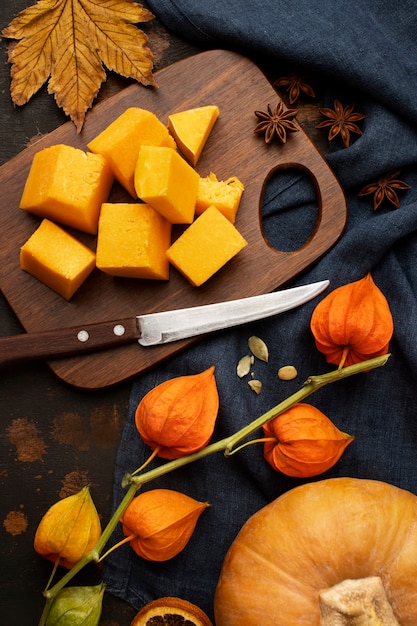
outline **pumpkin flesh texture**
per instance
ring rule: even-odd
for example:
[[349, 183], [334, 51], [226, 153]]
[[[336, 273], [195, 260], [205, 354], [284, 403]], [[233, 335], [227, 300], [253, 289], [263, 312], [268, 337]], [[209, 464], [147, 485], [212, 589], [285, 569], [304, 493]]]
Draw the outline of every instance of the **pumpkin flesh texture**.
[[174, 242], [167, 251], [167, 256], [171, 264], [186, 277], [193, 286], [199, 287], [204, 283], [244, 248], [248, 243], [238, 231], [216, 207], [212, 206], [202, 213]]
[[93, 251], [72, 236], [58, 225], [45, 218], [36, 230], [23, 245], [20, 251], [20, 267], [26, 271], [67, 300], [70, 300], [75, 293], [95, 268], [95, 255]]
[[216, 626], [260, 626], [288, 626], [299, 625], [320, 626], [319, 592], [344, 580], [380, 576], [397, 620], [403, 626], [416, 626], [417, 619], [417, 496], [382, 482], [359, 479], [342, 478], [325, 480], [295, 488], [262, 509], [248, 520], [233, 543], [225, 559], [215, 596]]

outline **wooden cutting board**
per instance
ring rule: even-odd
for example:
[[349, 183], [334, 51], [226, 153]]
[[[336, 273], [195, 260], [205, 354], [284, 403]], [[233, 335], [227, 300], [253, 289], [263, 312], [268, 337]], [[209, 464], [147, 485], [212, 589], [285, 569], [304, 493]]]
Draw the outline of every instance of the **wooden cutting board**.
[[[275, 107], [279, 97], [259, 68], [246, 58], [229, 51], [215, 50], [202, 53], [178, 62], [156, 73], [157, 89], [133, 85], [96, 106], [89, 114], [82, 133], [77, 135], [74, 125], [69, 122], [39, 140], [0, 168], [0, 187], [2, 191], [0, 222], [0, 288], [27, 332], [43, 330], [182, 307], [198, 305], [265, 293], [280, 287], [307, 269], [337, 241], [344, 230], [347, 214], [345, 198], [339, 183], [323, 158], [302, 129], [290, 135], [286, 144], [267, 144], [253, 130], [257, 122], [254, 110], [266, 110], [268, 103]], [[19, 249], [38, 226], [40, 219], [19, 209], [19, 202], [32, 159], [36, 152], [52, 144], [63, 143], [85, 149], [88, 142], [128, 107], [136, 106], [151, 110], [166, 124], [169, 113], [207, 104], [218, 104], [220, 114], [196, 169], [204, 177], [212, 171], [222, 180], [235, 175], [246, 185], [235, 225], [250, 244], [202, 287], [194, 288], [173, 268], [168, 282], [114, 278], [95, 270], [69, 303], [19, 268]], [[313, 233], [304, 246], [295, 252], [281, 252], [271, 247], [264, 237], [260, 215], [263, 190], [268, 178], [276, 169], [297, 167], [309, 173], [317, 193], [318, 219]], [[87, 389], [95, 389], [113, 385], [144, 371], [188, 346], [194, 339], [146, 349], [133, 345], [95, 354], [58, 360], [48, 363], [59, 378], [71, 385]], [[116, 183], [109, 201], [133, 201]], [[72, 232], [94, 250], [95, 238]]]

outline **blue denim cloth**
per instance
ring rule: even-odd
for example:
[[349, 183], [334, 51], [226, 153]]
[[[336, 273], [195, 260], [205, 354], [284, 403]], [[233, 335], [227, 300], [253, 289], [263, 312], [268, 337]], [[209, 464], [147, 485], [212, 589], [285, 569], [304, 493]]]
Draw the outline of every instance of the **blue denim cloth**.
[[[310, 0], [303, 2], [228, 0], [205, 2], [198, 0], [149, 0], [150, 8], [169, 28], [207, 47], [233, 48], [249, 56], [263, 54], [279, 61], [299, 62], [308, 70], [320, 73], [329, 85], [328, 104], [347, 96], [365, 116], [360, 137], [354, 135], [349, 149], [334, 141], [327, 159], [346, 193], [349, 215], [346, 231], [335, 247], [293, 285], [330, 278], [332, 289], [363, 277], [369, 271], [389, 302], [396, 327], [390, 346], [391, 358], [385, 367], [323, 388], [308, 399], [355, 439], [332, 469], [317, 478], [348, 476], [382, 480], [417, 493], [417, 127], [417, 47], [416, 43], [417, 25], [414, 2], [374, 0], [359, 4], [336, 0]], [[297, 390], [309, 375], [330, 371], [324, 356], [317, 351], [308, 324], [318, 298], [300, 308], [263, 322], [221, 333], [200, 343], [133, 382], [128, 419], [122, 438], [115, 475], [114, 500], [117, 505], [124, 492], [119, 485], [125, 472], [138, 467], [147, 457], [150, 449], [142, 444], [134, 425], [134, 410], [145, 393], [159, 383], [175, 376], [197, 373], [214, 364], [220, 399], [220, 409], [213, 441], [231, 434]], [[182, 553], [167, 563], [150, 563], [138, 558], [128, 546], [118, 550], [108, 561], [104, 574], [107, 590], [138, 607], [156, 597], [175, 594], [198, 604], [212, 617], [213, 594], [225, 552], [243, 523], [258, 509], [282, 493], [304, 481], [275, 473], [263, 459], [261, 444], [247, 448], [227, 460], [222, 454], [209, 457], [152, 483], [147, 488], [160, 487], [176, 489], [212, 506], [202, 514], [190, 543]], [[317, 205], [314, 191], [301, 173], [289, 171], [271, 179], [265, 194], [263, 210], [265, 231], [270, 242], [279, 249], [295, 249], [306, 240]], [[357, 193], [366, 184], [395, 169], [401, 169], [401, 177], [412, 189], [399, 192], [401, 206], [398, 210], [387, 202], [374, 212], [371, 198], [360, 198]], [[237, 361], [247, 352], [247, 339], [252, 333], [263, 338], [270, 349], [270, 363], [257, 362], [253, 369], [264, 385], [259, 397], [236, 374]], [[298, 378], [285, 383], [277, 379], [277, 368], [286, 364], [296, 365]]]

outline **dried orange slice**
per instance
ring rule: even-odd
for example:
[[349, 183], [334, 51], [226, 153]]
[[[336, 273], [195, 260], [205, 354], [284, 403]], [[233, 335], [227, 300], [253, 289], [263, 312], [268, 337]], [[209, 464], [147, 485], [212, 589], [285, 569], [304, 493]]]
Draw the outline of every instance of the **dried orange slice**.
[[213, 626], [207, 615], [197, 606], [186, 600], [175, 597], [165, 597], [153, 601], [144, 606], [138, 613], [132, 621], [131, 626]]

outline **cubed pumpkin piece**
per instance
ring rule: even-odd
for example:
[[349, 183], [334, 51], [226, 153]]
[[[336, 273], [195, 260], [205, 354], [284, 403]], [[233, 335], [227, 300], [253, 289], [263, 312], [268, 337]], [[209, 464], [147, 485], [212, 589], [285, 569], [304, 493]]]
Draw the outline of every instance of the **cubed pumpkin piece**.
[[171, 114], [168, 118], [168, 127], [176, 141], [177, 145], [182, 153], [194, 167], [195, 166], [217, 119], [219, 115], [219, 108], [215, 105], [208, 105]]
[[134, 173], [140, 147], [144, 145], [166, 146], [176, 149], [175, 141], [169, 134], [167, 127], [161, 122], [153, 112], [137, 107], [131, 107], [127, 109], [88, 144], [88, 148], [93, 152], [103, 155], [108, 161], [115, 177], [126, 190], [130, 193], [133, 198], [137, 198], [134, 182]]
[[209, 207], [214, 205], [232, 224], [235, 222], [236, 216], [244, 189], [243, 183], [236, 177], [232, 177], [224, 181], [219, 181], [214, 173], [210, 173], [209, 176], [200, 178], [198, 187], [195, 211], [196, 215], [199, 215]]
[[59, 226], [45, 218], [36, 230], [21, 248], [20, 253], [20, 267], [29, 273], [62, 296], [69, 301], [95, 267], [95, 253]]
[[20, 208], [39, 216], [91, 234], [97, 234], [98, 219], [102, 202], [107, 200], [113, 180], [113, 175], [107, 162], [103, 156], [85, 152], [69, 145], [57, 144], [44, 149], [35, 154], [29, 172], [20, 202]]
[[166, 252], [171, 242], [171, 223], [160, 215], [157, 211], [147, 204], [133, 203], [104, 203], [100, 215], [96, 255], [96, 264], [99, 269], [114, 276], [149, 279], [164, 280], [169, 279], [169, 263]]
[[142, 146], [139, 153], [135, 174], [135, 186], [138, 197], [153, 207], [173, 224], [191, 224], [194, 218], [199, 176], [197, 172], [173, 149], [168, 147]]
[[235, 227], [220, 211], [213, 206], [209, 208], [190, 225], [168, 249], [167, 254], [169, 261], [195, 286], [199, 286], [206, 281], [242, 249], [248, 244]]

